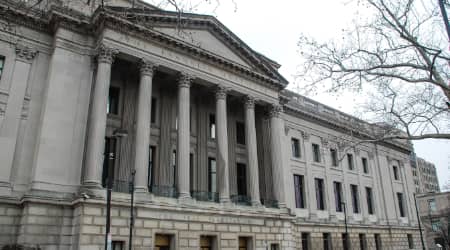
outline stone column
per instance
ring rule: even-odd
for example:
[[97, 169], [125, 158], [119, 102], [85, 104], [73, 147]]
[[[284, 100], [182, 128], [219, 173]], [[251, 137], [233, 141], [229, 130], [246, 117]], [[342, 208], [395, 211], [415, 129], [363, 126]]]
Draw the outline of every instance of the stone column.
[[179, 77], [178, 88], [178, 109], [177, 152], [177, 170], [178, 186], [179, 198], [182, 199], [190, 198], [190, 176], [189, 172], [190, 162], [189, 156], [190, 152], [190, 86], [194, 76], [189, 75], [185, 73], [181, 73]]
[[219, 198], [221, 203], [227, 203], [230, 201], [229, 188], [229, 170], [228, 161], [229, 163], [228, 154], [228, 145], [227, 122], [227, 105], [226, 101], [227, 89], [221, 86], [219, 86], [216, 91], [216, 159], [218, 167], [219, 185]]
[[98, 50], [98, 63], [95, 83], [91, 106], [87, 143], [84, 180], [83, 184], [87, 187], [100, 187], [104, 154], [104, 142], [107, 117], [107, 104], [109, 92], [111, 73], [111, 67], [115, 56], [118, 52], [117, 50], [101, 45]]
[[246, 129], [246, 145], [247, 149], [248, 161], [250, 180], [250, 191], [251, 201], [253, 206], [260, 206], [259, 179], [258, 165], [257, 152], [256, 129], [255, 122], [255, 102], [254, 97], [248, 96], [245, 102], [245, 111], [246, 123], [245, 121]]
[[16, 55], [9, 93], [9, 97], [7, 103], [2, 126], [0, 126], [0, 157], [1, 161], [0, 174], [0, 195], [7, 195], [11, 190], [11, 185], [10, 181], [16, 147], [23, 107], [26, 90], [29, 80], [29, 76], [32, 63], [38, 51], [22, 45], [17, 45], [15, 49]]
[[272, 172], [274, 180], [274, 191], [275, 197], [278, 202], [279, 208], [286, 208], [285, 198], [284, 193], [284, 177], [283, 164], [282, 147], [283, 149], [282, 141], [284, 128], [283, 121], [281, 118], [282, 108], [280, 105], [273, 105], [270, 111], [270, 126], [271, 128], [270, 133], [271, 141], [271, 146]]
[[155, 68], [155, 64], [142, 58], [140, 65], [140, 80], [138, 96], [137, 113], [136, 129], [135, 152], [135, 163], [136, 177], [135, 188], [136, 192], [148, 192], [148, 182], [147, 184], [148, 176], [149, 152], [151, 125], [151, 109], [152, 87], [152, 80]]

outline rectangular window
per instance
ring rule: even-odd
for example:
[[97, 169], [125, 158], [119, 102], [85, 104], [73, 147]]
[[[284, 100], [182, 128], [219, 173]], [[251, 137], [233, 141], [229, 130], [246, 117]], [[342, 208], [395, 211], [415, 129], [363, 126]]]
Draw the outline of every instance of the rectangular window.
[[314, 144], [313, 142], [312, 146], [313, 152], [313, 158], [314, 162], [320, 162], [320, 148], [318, 144]]
[[366, 235], [364, 234], [359, 234], [360, 249], [362, 250], [366, 250], [367, 248], [367, 244]]
[[217, 191], [217, 173], [216, 162], [215, 158], [208, 158], [208, 191], [212, 193], [216, 193]]
[[310, 234], [308, 233], [301, 233], [301, 238], [302, 250], [309, 250], [310, 248]]
[[399, 180], [398, 166], [397, 168], [397, 166], [393, 166], [393, 172], [394, 178], [395, 180]]
[[123, 241], [112, 241], [112, 250], [125, 250], [125, 245]]
[[102, 187], [106, 187], [108, 179], [110, 177], [112, 182], [114, 179], [114, 167], [115, 163], [116, 145], [116, 138], [105, 137], [104, 157], [102, 173]]
[[156, 115], [157, 105], [156, 107], [157, 103], [156, 98], [152, 97], [151, 102], [151, 124], [155, 124], [156, 122]]
[[331, 163], [333, 167], [337, 167], [338, 166], [338, 162], [337, 151], [336, 149], [330, 149], [330, 151]]
[[432, 200], [428, 200], [428, 207], [430, 212], [432, 212], [436, 211], [436, 203], [434, 199], [430, 199]]
[[405, 217], [404, 203], [403, 194], [401, 193], [397, 193], [398, 204], [399, 208], [400, 217]]
[[120, 88], [111, 86], [109, 89], [109, 93], [107, 105], [107, 113], [109, 114], [113, 114], [118, 115], [119, 113], [119, 104], [120, 92]]
[[331, 250], [332, 248], [331, 234], [329, 233], [323, 233], [323, 249], [326, 250]]
[[241, 122], [236, 122], [236, 141], [238, 144], [245, 145], [245, 124]]
[[353, 155], [351, 154], [347, 154], [347, 158], [348, 168], [349, 170], [353, 170], [354, 168]]
[[437, 232], [441, 231], [441, 221], [438, 219], [432, 219], [431, 222], [431, 228], [433, 232]]
[[173, 249], [174, 244], [172, 243], [173, 239], [173, 237], [172, 235], [162, 234], [156, 234], [155, 237], [155, 250], [168, 250]]
[[358, 189], [357, 185], [350, 184], [352, 199], [353, 213], [357, 214], [358, 213], [360, 212], [359, 205], [359, 200]]
[[237, 163], [237, 194], [239, 195], [246, 196], [247, 194], [246, 172], [246, 165], [241, 163]]
[[367, 158], [362, 157], [361, 160], [362, 160], [363, 172], [366, 174], [370, 173], [369, 172], [369, 170]]
[[149, 155], [148, 172], [148, 184], [149, 190], [151, 190], [153, 183], [154, 170], [155, 152], [155, 148], [154, 146], [150, 146], [149, 149]]
[[374, 234], [375, 242], [375, 250], [381, 250], [382, 248], [382, 243], [380, 234]]
[[304, 188], [304, 176], [302, 175], [294, 175], [295, 196], [296, 208], [305, 208]]
[[343, 208], [342, 205], [343, 201], [342, 192], [342, 184], [339, 182], [334, 182], [334, 186], [335, 204], [336, 212], [343, 212]]
[[215, 116], [214, 114], [210, 114], [209, 117], [209, 135], [211, 139], [215, 139], [216, 137], [216, 129]]
[[173, 187], [176, 187], [176, 173], [177, 159], [177, 155], [176, 150], [173, 150], [172, 155], [171, 163], [173, 175]]
[[193, 191], [194, 189], [194, 157], [193, 153], [190, 153], [189, 156], [189, 177], [190, 191]]
[[279, 244], [275, 243], [271, 243], [273, 244], [270, 244], [270, 250], [280, 250]]
[[2, 74], [4, 69], [5, 57], [1, 56], [0, 57], [0, 80], [2, 76]]
[[252, 241], [250, 237], [239, 237], [238, 240], [239, 246], [239, 250], [249, 250], [253, 249], [251, 247], [252, 244], [251, 243]]
[[315, 178], [316, 197], [317, 207], [318, 210], [325, 210], [325, 206], [324, 183], [323, 179]]
[[372, 188], [368, 187], [364, 188], [366, 189], [366, 196], [368, 209], [368, 213], [372, 215], [373, 213], [374, 215], [373, 202], [373, 197]]
[[200, 236], [200, 250], [209, 250], [216, 249], [217, 247], [216, 241], [216, 237], [214, 236]]
[[296, 138], [291, 138], [292, 155], [295, 158], [299, 158], [301, 157], [300, 148], [300, 144], [298, 139]]
[[414, 242], [412, 234], [407, 234], [408, 245], [409, 249], [413, 249], [414, 247]]

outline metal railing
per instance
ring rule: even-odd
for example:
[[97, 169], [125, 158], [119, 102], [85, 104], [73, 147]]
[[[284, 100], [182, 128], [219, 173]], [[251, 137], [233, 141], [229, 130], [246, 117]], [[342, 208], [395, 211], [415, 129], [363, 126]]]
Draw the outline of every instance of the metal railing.
[[251, 200], [249, 196], [243, 195], [232, 195], [230, 198], [233, 203], [240, 205], [251, 206]]
[[201, 201], [219, 202], [219, 195], [217, 192], [199, 191], [191, 191], [191, 197], [196, 200]]
[[172, 186], [162, 186], [154, 185], [149, 187], [151, 193], [152, 193], [157, 196], [167, 197], [172, 198], [177, 198], [178, 196], [178, 192], [176, 187]]
[[279, 208], [278, 201], [276, 200], [265, 199], [261, 199], [261, 204], [268, 208]]

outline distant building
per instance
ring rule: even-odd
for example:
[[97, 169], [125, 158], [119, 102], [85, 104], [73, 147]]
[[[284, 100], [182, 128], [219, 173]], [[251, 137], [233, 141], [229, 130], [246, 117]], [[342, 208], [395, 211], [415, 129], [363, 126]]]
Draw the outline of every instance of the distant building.
[[[450, 221], [450, 192], [444, 192], [442, 193], [431, 193], [419, 195], [417, 197], [417, 201], [419, 214], [425, 234], [425, 242], [427, 249], [432, 250], [440, 249], [445, 250], [450, 250], [450, 227], [449, 229]], [[439, 248], [438, 244], [443, 248]]]
[[[416, 193], [419, 194], [434, 192], [440, 192], [440, 189], [436, 172], [436, 168], [434, 164], [423, 159], [417, 156], [416, 164], [412, 164], [412, 172], [416, 189]], [[413, 166], [416, 165], [416, 167]]]

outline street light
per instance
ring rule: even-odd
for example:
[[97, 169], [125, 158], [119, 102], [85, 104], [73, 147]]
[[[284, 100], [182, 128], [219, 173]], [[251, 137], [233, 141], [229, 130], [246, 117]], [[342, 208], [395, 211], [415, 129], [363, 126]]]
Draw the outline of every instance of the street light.
[[423, 249], [423, 250], [427, 249], [425, 247], [423, 236], [421, 225], [419, 214], [417, 206], [416, 193], [413, 193], [414, 197], [415, 205], [416, 214], [417, 216], [419, 229], [420, 233], [421, 241]]
[[347, 220], [346, 203], [344, 202], [340, 202], [341, 206], [343, 206], [344, 214], [345, 233], [345, 242], [344, 249], [346, 250], [350, 249], [348, 247], [348, 229]]
[[[105, 250], [111, 250], [112, 248], [111, 243], [112, 245], [112, 240], [110, 232], [110, 226], [111, 214], [110, 216], [111, 208], [111, 195], [113, 184], [111, 173], [113, 169], [115, 158], [114, 152], [110, 152], [112, 141], [108, 141], [110, 142], [105, 145], [105, 150], [107, 153], [106, 165], [107, 173], [107, 179], [106, 183], [107, 189], [106, 197], [107, 201], [106, 208], [107, 208], [106, 215], [106, 222], [105, 245]], [[117, 129], [113, 131], [111, 138], [119, 138], [126, 137], [128, 134], [127, 130], [121, 129]]]

